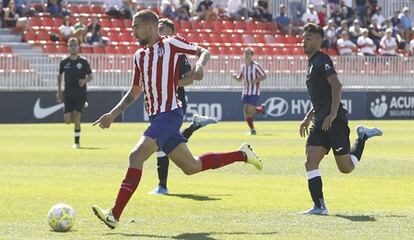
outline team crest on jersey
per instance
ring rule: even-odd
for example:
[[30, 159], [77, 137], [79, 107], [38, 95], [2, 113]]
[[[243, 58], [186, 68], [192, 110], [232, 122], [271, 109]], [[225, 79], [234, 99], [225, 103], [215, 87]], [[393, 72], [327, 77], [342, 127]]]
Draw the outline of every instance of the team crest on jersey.
[[157, 51], [157, 55], [160, 57], [164, 55], [165, 53], [165, 48], [163, 47], [159, 47]]
[[64, 69], [70, 69], [71, 65], [72, 64], [69, 63], [65, 64]]
[[331, 69], [331, 66], [330, 68], [329, 64], [326, 63], [325, 66], [325, 70], [327, 71]]
[[82, 64], [80, 63], [79, 63], [75, 66], [79, 69], [83, 68], [82, 67]]

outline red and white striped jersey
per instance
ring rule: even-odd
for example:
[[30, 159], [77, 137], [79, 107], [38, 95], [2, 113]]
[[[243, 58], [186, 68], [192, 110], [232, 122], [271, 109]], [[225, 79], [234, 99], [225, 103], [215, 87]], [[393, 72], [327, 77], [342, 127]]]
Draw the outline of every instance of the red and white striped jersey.
[[179, 67], [177, 64], [178, 55], [183, 54], [188, 54], [195, 55], [197, 51], [197, 47], [194, 45], [189, 43], [181, 37], [174, 36], [172, 37], [160, 37], [158, 41], [151, 47], [145, 47], [137, 50], [134, 56], [134, 63], [135, 69], [133, 77], [133, 85], [143, 87], [145, 106], [148, 115], [150, 116], [164, 112], [171, 111], [181, 106], [181, 102], [177, 99], [177, 94]]
[[241, 67], [238, 77], [242, 77], [245, 87], [243, 91], [243, 95], [260, 95], [260, 83], [253, 84], [252, 81], [256, 79], [260, 76], [264, 76], [266, 74], [265, 73], [260, 65], [260, 64], [255, 61], [252, 61], [249, 65], [243, 64]]

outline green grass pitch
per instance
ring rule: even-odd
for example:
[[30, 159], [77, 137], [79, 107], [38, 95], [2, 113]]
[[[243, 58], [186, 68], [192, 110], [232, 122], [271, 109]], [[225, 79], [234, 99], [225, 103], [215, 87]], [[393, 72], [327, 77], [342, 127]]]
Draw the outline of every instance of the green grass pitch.
[[[264, 171], [257, 171], [253, 166], [239, 163], [191, 176], [184, 175], [174, 164], [170, 164], [169, 185], [171, 196], [156, 196], [146, 194], [156, 186], [157, 180], [155, 155], [146, 162], [141, 183], [125, 210], [117, 229], [110, 230], [96, 219], [90, 208], [92, 204], [111, 208], [127, 167], [127, 158], [130, 150], [148, 125], [144, 123], [128, 124], [116, 123], [108, 130], [102, 130], [88, 123], [83, 124], [81, 142], [84, 149], [72, 150], [73, 127], [62, 124], [10, 125], [0, 124], [0, 239], [209, 239], [414, 239], [414, 121], [362, 121], [369, 126], [379, 126], [384, 132], [384, 136], [368, 140], [362, 160], [354, 172], [345, 176], [337, 170], [332, 153], [322, 161], [321, 168], [326, 202], [330, 212], [330, 216], [301, 216], [296, 213], [311, 207], [304, 167], [304, 140], [299, 137], [298, 130], [299, 122], [256, 122], [257, 136], [246, 136], [247, 126], [242, 122], [223, 122], [200, 130], [191, 137], [189, 145], [194, 155], [209, 151], [228, 151], [238, 149], [242, 142], [250, 142], [264, 164]], [[65, 233], [51, 232], [45, 218], [50, 207], [59, 202], [70, 204], [77, 212], [77, 221], [72, 231]], [[353, 130], [361, 121], [351, 121], [350, 126]], [[352, 130], [351, 143], [356, 134]]]

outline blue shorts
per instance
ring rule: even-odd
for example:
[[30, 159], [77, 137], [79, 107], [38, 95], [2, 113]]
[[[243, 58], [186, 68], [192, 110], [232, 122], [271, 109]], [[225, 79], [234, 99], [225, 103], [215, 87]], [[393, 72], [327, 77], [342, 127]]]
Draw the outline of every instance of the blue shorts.
[[242, 94], [241, 99], [242, 104], [247, 104], [255, 106], [257, 106], [259, 101], [259, 95], [243, 95]]
[[172, 111], [160, 113], [149, 117], [150, 125], [144, 132], [144, 136], [150, 137], [156, 140], [159, 150], [163, 151], [167, 155], [173, 150], [181, 143], [185, 143], [188, 141], [180, 132], [180, 128], [183, 122], [183, 113], [181, 108], [177, 108]]

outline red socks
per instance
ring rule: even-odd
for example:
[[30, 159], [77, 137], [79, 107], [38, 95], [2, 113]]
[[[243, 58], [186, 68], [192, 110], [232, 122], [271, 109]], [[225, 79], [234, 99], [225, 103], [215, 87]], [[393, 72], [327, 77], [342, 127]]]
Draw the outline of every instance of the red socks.
[[253, 118], [252, 117], [248, 117], [247, 119], [246, 117], [246, 121], [251, 130], [255, 129], [254, 128], [253, 122]]
[[141, 178], [142, 173], [142, 169], [128, 168], [128, 170], [125, 178], [122, 183], [117, 197], [115, 202], [115, 206], [112, 208], [112, 212], [116, 220], [119, 220], [121, 214], [126, 205], [138, 186], [139, 183]]
[[214, 169], [219, 168], [237, 161], [246, 161], [246, 156], [240, 151], [233, 151], [235, 152], [221, 153], [207, 153], [200, 156], [199, 157], [199, 158], [202, 163], [202, 171], [204, 171], [210, 169]]

